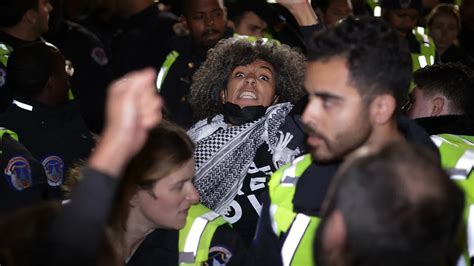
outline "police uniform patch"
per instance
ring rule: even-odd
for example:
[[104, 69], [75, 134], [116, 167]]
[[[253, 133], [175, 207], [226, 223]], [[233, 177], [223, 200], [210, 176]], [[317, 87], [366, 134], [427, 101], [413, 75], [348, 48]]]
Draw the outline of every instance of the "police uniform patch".
[[107, 65], [108, 63], [108, 59], [106, 54], [103, 48], [99, 47], [95, 47], [97, 48], [92, 49], [91, 56], [96, 63], [101, 66]]
[[210, 248], [209, 253], [209, 258], [207, 264], [208, 265], [226, 265], [230, 260], [232, 256], [232, 253], [227, 249], [221, 246], [215, 246]]
[[53, 186], [59, 186], [63, 183], [64, 175], [64, 163], [62, 159], [60, 157], [56, 156], [49, 156], [42, 161], [42, 164], [46, 173], [48, 181], [48, 185]]
[[6, 81], [6, 71], [4, 69], [0, 69], [0, 87], [3, 87], [5, 85]]
[[10, 187], [17, 191], [21, 191], [26, 189], [32, 186], [32, 179], [31, 168], [29, 162], [25, 158], [20, 156], [16, 156], [9, 160], [7, 166], [4, 170], [4, 174]]

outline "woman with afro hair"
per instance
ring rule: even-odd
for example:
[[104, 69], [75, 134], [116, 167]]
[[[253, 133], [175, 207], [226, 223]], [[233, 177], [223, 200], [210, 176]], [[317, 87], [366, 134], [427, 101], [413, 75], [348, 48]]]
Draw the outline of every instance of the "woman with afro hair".
[[245, 243], [249, 245], [253, 237], [261, 208], [260, 196], [266, 189], [270, 175], [279, 167], [305, 152], [305, 140], [298, 113], [298, 104], [305, 93], [303, 87], [305, 59], [302, 54], [286, 45], [282, 45], [275, 41], [241, 36], [222, 40], [214, 48], [209, 51], [207, 59], [194, 75], [191, 90], [191, 104], [198, 122], [193, 125], [188, 133], [196, 144], [195, 156], [196, 168], [194, 183], [200, 195], [201, 203], [223, 216], [240, 234]]

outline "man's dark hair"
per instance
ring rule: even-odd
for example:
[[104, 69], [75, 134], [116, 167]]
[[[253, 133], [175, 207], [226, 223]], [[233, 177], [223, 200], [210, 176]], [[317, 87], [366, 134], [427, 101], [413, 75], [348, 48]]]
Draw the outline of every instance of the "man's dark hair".
[[248, 39], [237, 37], [222, 40], [212, 49], [208, 51], [207, 59], [195, 73], [191, 87], [191, 104], [195, 113], [196, 119], [202, 119], [212, 117], [224, 111], [221, 96], [221, 92], [227, 89], [227, 85], [229, 76], [236, 67], [250, 64], [258, 59], [263, 60], [271, 64], [275, 70], [275, 92], [278, 97], [278, 102], [288, 102], [295, 103], [299, 101], [304, 94], [303, 85], [305, 67], [304, 62], [305, 59], [303, 55], [294, 49], [286, 45], [264, 40], [251, 41], [252, 37]]
[[332, 58], [341, 57], [347, 59], [347, 65], [351, 80], [363, 98], [370, 101], [377, 95], [388, 93], [394, 96], [397, 102], [396, 114], [400, 112], [401, 106], [407, 98], [409, 86], [412, 74], [411, 58], [406, 43], [401, 40], [398, 33], [381, 19], [372, 17], [348, 17], [336, 26], [325, 31], [313, 37], [309, 44], [308, 56], [310, 61], [324, 61]]
[[467, 67], [459, 63], [448, 63], [444, 64], [436, 64], [431, 66], [427, 66], [418, 70], [414, 73], [414, 82], [418, 89], [422, 91], [425, 96], [433, 96], [439, 93], [446, 97], [449, 101], [450, 111], [456, 114], [467, 114], [474, 115], [474, 111], [472, 109], [472, 104], [474, 100], [474, 72]]
[[342, 252], [344, 256], [344, 265], [387, 266], [454, 265], [449, 263], [458, 258], [454, 244], [460, 232], [464, 203], [464, 195], [461, 189], [451, 180], [431, 154], [419, 147], [411, 147], [407, 144], [394, 143], [371, 155], [351, 160], [343, 166], [337, 176], [330, 193], [322, 224], [317, 234], [316, 256], [322, 261], [318, 265], [325, 265], [321, 241], [325, 220], [336, 210], [341, 212], [347, 232], [344, 246]]
[[36, 42], [34, 43], [28, 44], [15, 49], [11, 55], [10, 55], [7, 68], [8, 78], [7, 82], [12, 89], [15, 95], [30, 97], [36, 97], [42, 92], [50, 76], [53, 74], [57, 67], [58, 61], [62, 56], [58, 49], [51, 45], [43, 42]]
[[38, 4], [39, 0], [2, 0], [0, 3], [1, 16], [0, 17], [0, 27], [12, 27], [19, 23], [23, 15], [30, 9], [34, 10], [38, 10]]

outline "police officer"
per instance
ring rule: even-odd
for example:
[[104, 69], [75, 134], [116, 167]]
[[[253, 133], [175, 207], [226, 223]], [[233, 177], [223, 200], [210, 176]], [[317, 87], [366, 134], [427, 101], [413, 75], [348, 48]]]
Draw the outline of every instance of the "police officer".
[[89, 129], [96, 133], [100, 133], [103, 126], [104, 110], [106, 93], [106, 89], [113, 77], [112, 66], [105, 48], [101, 41], [91, 32], [82, 26], [64, 18], [62, 12], [62, 0], [50, 1], [54, 8], [51, 14], [49, 31], [44, 37], [59, 48], [65, 57], [72, 62], [74, 69], [74, 74], [70, 79], [72, 92], [79, 101], [81, 113]]
[[433, 41], [426, 33], [424, 27], [417, 27], [417, 24], [421, 15], [422, 9], [422, 0], [381, 0], [380, 4], [381, 8], [381, 16], [392, 26], [397, 30], [400, 35], [407, 43], [411, 54], [413, 71], [435, 63], [436, 59], [436, 49]]
[[0, 165], [3, 177], [0, 180], [0, 216], [8, 212], [14, 211], [18, 208], [36, 203], [47, 198], [47, 181], [45, 173], [42, 166], [18, 140], [18, 135], [14, 132], [0, 126]]
[[47, 0], [27, 0], [23, 1], [9, 0], [4, 0], [0, 5], [1, 14], [0, 19], [0, 107], [0, 112], [4, 111], [11, 103], [12, 99], [12, 94], [11, 90], [7, 85], [7, 73], [6, 69], [8, 58], [13, 50], [22, 45], [39, 40], [42, 34], [48, 31], [48, 23], [49, 17], [52, 7]]
[[[474, 175], [472, 171], [474, 163], [474, 125], [473, 114], [471, 105], [474, 98], [474, 73], [467, 67], [458, 63], [448, 63], [448, 64], [428, 66], [415, 72], [414, 77], [415, 88], [411, 95], [412, 104], [408, 109], [409, 116], [417, 121], [430, 134], [432, 139], [439, 149], [441, 156], [442, 166], [447, 170], [451, 177], [464, 191], [466, 196], [465, 223], [470, 227], [474, 226]], [[465, 265], [472, 265], [474, 261], [474, 244], [471, 240], [464, 243], [464, 257]], [[466, 230], [466, 239], [474, 239], [474, 231]]]
[[206, 54], [207, 50], [215, 45], [220, 39], [232, 36], [232, 31], [226, 27], [227, 21], [227, 14], [222, 0], [183, 0], [183, 14], [180, 19], [181, 21], [189, 31], [189, 36], [171, 38], [168, 42], [169, 53], [162, 64], [158, 65], [160, 68], [157, 79], [157, 88], [165, 102], [165, 112], [170, 120], [184, 127], [188, 128], [192, 123], [192, 110], [188, 103], [189, 91], [193, 75], [196, 70], [206, 58]]
[[14, 101], [10, 106], [0, 117], [0, 124], [12, 130], [17, 133], [22, 144], [42, 163], [48, 179], [48, 183], [55, 197], [60, 197], [59, 187], [63, 182], [69, 167], [78, 160], [87, 158], [94, 144], [90, 133], [83, 121], [76, 103], [67, 99], [69, 84], [65, 60], [57, 48], [43, 42], [37, 42], [20, 47], [13, 52], [9, 59], [8, 69], [9, 75], [9, 83], [14, 93]]
[[339, 162], [354, 153], [367, 147], [377, 148], [393, 141], [405, 142], [412, 141], [427, 145], [435, 153], [436, 149], [426, 133], [412, 122], [399, 116], [401, 104], [407, 94], [411, 76], [411, 68], [409, 54], [400, 43], [398, 33], [380, 19], [368, 17], [350, 18], [316, 36], [310, 44], [309, 61], [306, 68], [305, 86], [309, 96], [309, 101], [302, 116], [308, 136], [307, 141], [311, 153], [297, 158], [292, 163], [281, 168], [270, 178], [268, 195], [263, 199], [264, 203], [250, 259], [255, 259], [258, 265], [314, 265], [312, 250], [315, 232], [319, 223], [321, 206]]

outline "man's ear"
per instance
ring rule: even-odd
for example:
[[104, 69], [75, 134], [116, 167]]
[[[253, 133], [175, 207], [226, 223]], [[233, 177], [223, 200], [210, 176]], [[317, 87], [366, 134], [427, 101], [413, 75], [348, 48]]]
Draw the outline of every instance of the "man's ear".
[[432, 106], [431, 116], [439, 116], [445, 114], [447, 110], [445, 110], [447, 107], [447, 99], [443, 96], [436, 96], [431, 100]]
[[38, 20], [38, 16], [37, 12], [31, 9], [30, 9], [26, 11], [21, 19], [28, 23], [32, 25], [36, 24], [37, 20]]
[[383, 94], [375, 97], [372, 101], [369, 106], [370, 117], [372, 122], [379, 125], [387, 123], [392, 117], [395, 111], [396, 107], [396, 100], [392, 95], [388, 94]]

